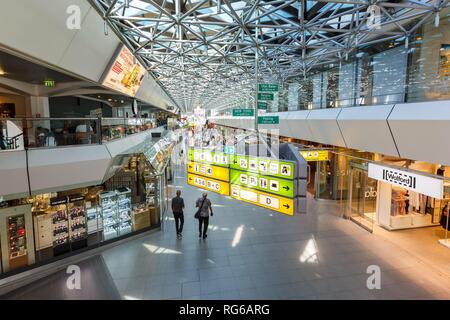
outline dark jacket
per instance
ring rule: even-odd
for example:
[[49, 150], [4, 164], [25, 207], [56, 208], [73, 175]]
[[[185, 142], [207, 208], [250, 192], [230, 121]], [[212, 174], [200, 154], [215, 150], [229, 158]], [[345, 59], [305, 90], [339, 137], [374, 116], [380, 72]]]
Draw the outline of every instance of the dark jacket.
[[173, 198], [171, 202], [172, 210], [175, 213], [183, 213], [183, 211], [184, 207], [185, 207], [183, 198], [177, 196]]

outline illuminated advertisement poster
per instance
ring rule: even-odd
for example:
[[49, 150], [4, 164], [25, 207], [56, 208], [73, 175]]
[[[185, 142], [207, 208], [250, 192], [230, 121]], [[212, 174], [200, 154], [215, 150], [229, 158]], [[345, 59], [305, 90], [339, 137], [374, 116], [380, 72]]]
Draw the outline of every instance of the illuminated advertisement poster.
[[103, 85], [110, 88], [131, 96], [135, 96], [141, 84], [146, 71], [142, 65], [137, 61], [129, 49], [124, 46], [119, 52], [103, 82]]

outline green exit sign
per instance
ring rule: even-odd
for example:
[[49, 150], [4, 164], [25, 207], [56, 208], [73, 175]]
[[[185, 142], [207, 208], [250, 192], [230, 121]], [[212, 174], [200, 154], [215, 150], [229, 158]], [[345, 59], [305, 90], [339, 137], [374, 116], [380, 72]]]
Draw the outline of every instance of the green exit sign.
[[264, 92], [277, 92], [279, 91], [279, 87], [278, 84], [259, 84], [258, 87], [259, 87], [259, 91]]
[[254, 116], [254, 109], [233, 109], [232, 111], [232, 115], [235, 116]]
[[45, 87], [51, 87], [51, 88], [55, 87], [55, 81], [53, 80], [45, 80], [44, 83]]
[[267, 125], [274, 124], [279, 124], [279, 116], [262, 116], [258, 117], [258, 124], [269, 124]]
[[274, 94], [272, 93], [267, 93], [262, 92], [258, 93], [258, 100], [273, 101], [274, 99]]

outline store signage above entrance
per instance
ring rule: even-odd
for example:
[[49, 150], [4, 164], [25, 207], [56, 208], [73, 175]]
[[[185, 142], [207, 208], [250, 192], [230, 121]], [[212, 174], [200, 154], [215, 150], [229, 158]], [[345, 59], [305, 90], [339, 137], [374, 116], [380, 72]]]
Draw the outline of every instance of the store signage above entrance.
[[232, 116], [247, 116], [249, 117], [254, 116], [254, 109], [233, 109], [232, 112]]
[[219, 166], [223, 166], [228, 167], [229, 163], [229, 155], [223, 152], [212, 151], [210, 150], [197, 149], [189, 148], [188, 151], [188, 160], [196, 162], [205, 163]]
[[220, 181], [188, 173], [187, 182], [191, 185], [204, 189], [223, 195], [228, 196], [229, 194], [229, 183]]
[[295, 211], [293, 199], [290, 199], [273, 195], [232, 184], [231, 187], [231, 197], [240, 200], [266, 208], [280, 212], [289, 215], [293, 215]]
[[294, 188], [294, 184], [292, 180], [288, 180], [265, 176], [259, 175], [255, 173], [245, 172], [237, 170], [232, 169], [230, 173], [230, 183], [259, 190], [264, 191], [285, 197], [294, 198], [295, 191]]
[[301, 156], [307, 161], [325, 161], [329, 160], [329, 151], [325, 150], [303, 150], [305, 151], [300, 151]]
[[368, 176], [371, 178], [399, 186], [412, 191], [425, 195], [439, 199], [443, 199], [443, 180], [421, 175], [407, 171], [395, 169], [385, 166], [369, 163], [368, 170]]
[[262, 92], [258, 93], [258, 100], [273, 101], [274, 99], [274, 94], [272, 93], [267, 93]]
[[279, 87], [278, 84], [259, 84], [258, 87], [259, 90], [257, 91], [266, 92], [277, 92], [279, 91]]
[[264, 124], [268, 125], [275, 124], [279, 124], [279, 116], [262, 116], [258, 117], [258, 124]]
[[191, 173], [209, 177], [211, 178], [228, 182], [230, 177], [229, 176], [229, 169], [227, 168], [205, 164], [192, 162], [188, 162], [187, 167], [189, 173]]
[[230, 168], [243, 171], [248, 171], [256, 173], [262, 175], [267, 175], [287, 179], [294, 179], [295, 168], [295, 164], [291, 162], [260, 157], [247, 156], [235, 155], [230, 155]]

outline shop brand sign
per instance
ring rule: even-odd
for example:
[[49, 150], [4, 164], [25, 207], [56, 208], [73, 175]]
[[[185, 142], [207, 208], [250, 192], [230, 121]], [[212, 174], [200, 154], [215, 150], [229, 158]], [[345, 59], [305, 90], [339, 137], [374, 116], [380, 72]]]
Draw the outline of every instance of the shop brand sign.
[[430, 177], [392, 168], [371, 163], [369, 163], [368, 172], [368, 176], [371, 178], [383, 181], [391, 184], [400, 186], [406, 189], [410, 190], [429, 196], [440, 199], [443, 197], [443, 180]]

